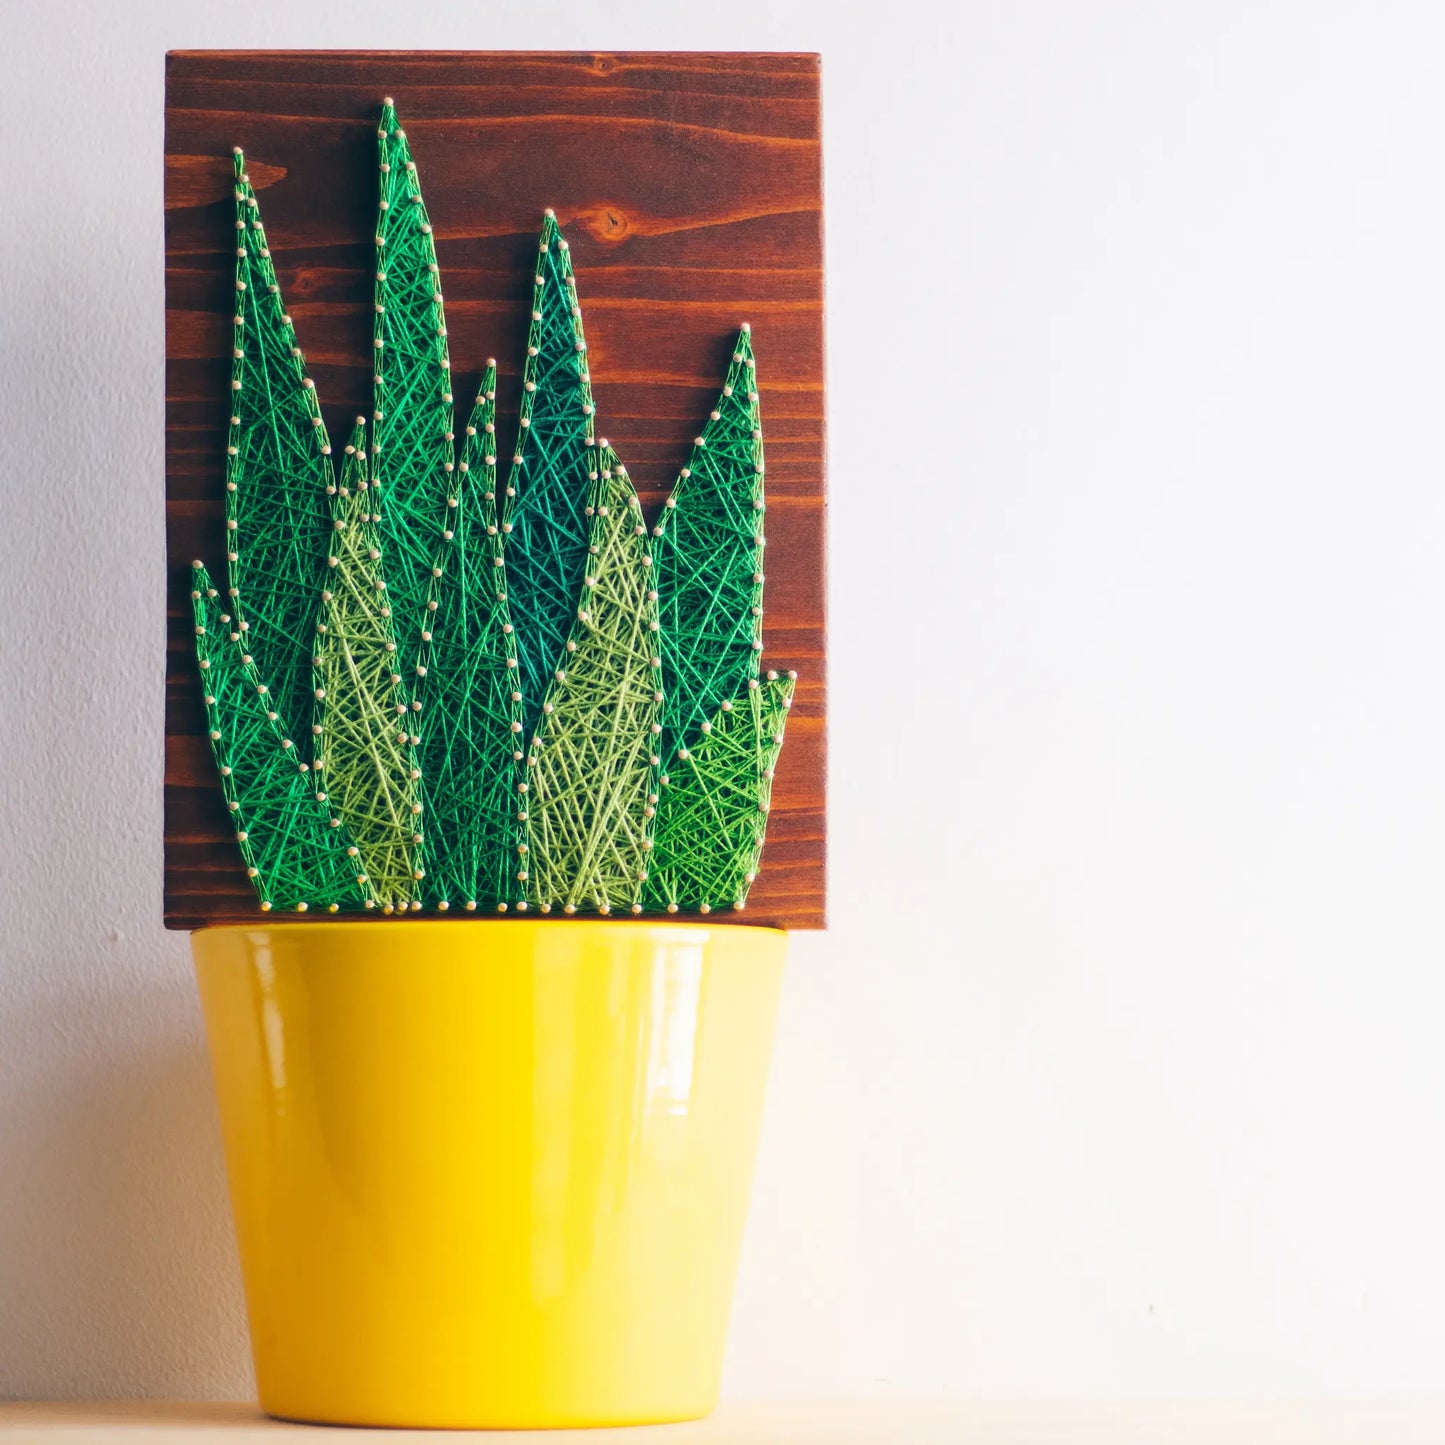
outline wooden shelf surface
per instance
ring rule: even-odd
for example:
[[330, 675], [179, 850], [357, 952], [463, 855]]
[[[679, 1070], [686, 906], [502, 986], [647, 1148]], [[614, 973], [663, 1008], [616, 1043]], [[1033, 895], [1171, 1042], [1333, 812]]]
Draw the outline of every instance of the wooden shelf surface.
[[530, 1440], [533, 1445], [834, 1445], [1438, 1445], [1445, 1437], [1445, 1401], [1331, 1400], [1259, 1402], [1064, 1402], [918, 1401], [872, 1399], [774, 1404], [727, 1404], [707, 1420], [679, 1425], [628, 1429], [533, 1432], [338, 1431], [268, 1420], [250, 1404], [141, 1402], [57, 1403], [0, 1402], [0, 1436], [7, 1444], [104, 1445], [151, 1440], [163, 1445], [224, 1441], [226, 1445], [276, 1441], [308, 1433], [338, 1444], [369, 1437], [397, 1444], [474, 1438], [494, 1445]]

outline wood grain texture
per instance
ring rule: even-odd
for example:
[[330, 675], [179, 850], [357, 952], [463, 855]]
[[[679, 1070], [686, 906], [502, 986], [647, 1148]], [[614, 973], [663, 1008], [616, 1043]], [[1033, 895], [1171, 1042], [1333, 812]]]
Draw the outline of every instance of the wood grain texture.
[[166, 58], [166, 489], [168, 568], [165, 808], [165, 924], [176, 929], [258, 918], [254, 895], [243, 873], [206, 741], [190, 631], [190, 560], [198, 557], [224, 576], [222, 499], [233, 268], [230, 148], [241, 145], [261, 201], [277, 271], [334, 439], [369, 399], [376, 116], [383, 93], [393, 95], [418, 160], [437, 241], [459, 400], [470, 396], [488, 355], [498, 358], [502, 442], [516, 422], [534, 243], [544, 207], [554, 206], [574, 251], [599, 418], [637, 483], [648, 514], [657, 510], [719, 388], [739, 321], [752, 322], [767, 445], [769, 506], [764, 665], [799, 671], [799, 689], [776, 782], [767, 848], [744, 920], [793, 928], [823, 927], [825, 896], [825, 676], [823, 281], [818, 57], [811, 54], [176, 52]]

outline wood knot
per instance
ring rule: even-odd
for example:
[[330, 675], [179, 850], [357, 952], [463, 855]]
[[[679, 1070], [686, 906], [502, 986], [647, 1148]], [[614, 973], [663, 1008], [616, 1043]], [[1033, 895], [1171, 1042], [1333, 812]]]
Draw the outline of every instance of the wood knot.
[[581, 218], [589, 233], [596, 239], [606, 242], [618, 242], [627, 237], [632, 229], [630, 219], [620, 207], [609, 203], [605, 203]]
[[596, 73], [602, 75], [611, 74], [616, 68], [617, 63], [614, 56], [603, 54], [598, 54], [593, 57], [593, 68]]

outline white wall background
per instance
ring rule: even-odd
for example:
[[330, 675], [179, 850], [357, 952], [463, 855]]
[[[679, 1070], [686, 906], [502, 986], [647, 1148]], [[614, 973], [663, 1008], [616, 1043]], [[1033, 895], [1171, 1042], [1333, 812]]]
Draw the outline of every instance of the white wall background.
[[813, 4], [376, 3], [49, 0], [9, 9], [0, 199], [3, 401], [0, 578], [7, 729], [0, 750], [0, 1394], [245, 1395], [250, 1376], [210, 1089], [185, 940], [159, 929], [162, 618], [161, 51], [180, 46], [819, 48], [825, 51], [832, 445], [833, 932], [796, 939], [732, 1342], [727, 1388], [745, 1397], [846, 1392], [1052, 1394], [1425, 1391], [1445, 1384], [1445, 1049], [1445, 410], [1445, 18], [1437, 7], [1362, 0]]

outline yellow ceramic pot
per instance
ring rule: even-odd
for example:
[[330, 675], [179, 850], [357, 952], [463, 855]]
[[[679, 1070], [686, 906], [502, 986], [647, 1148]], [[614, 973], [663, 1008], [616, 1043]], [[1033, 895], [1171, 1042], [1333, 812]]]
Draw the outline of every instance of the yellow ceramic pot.
[[213, 1061], [261, 1405], [272, 1415], [323, 1422], [395, 1426], [516, 1427], [619, 1424], [696, 1418], [713, 1408], [756, 1145], [787, 936], [766, 928], [599, 921], [483, 920], [292, 924], [204, 929], [192, 938]]

